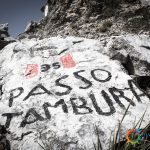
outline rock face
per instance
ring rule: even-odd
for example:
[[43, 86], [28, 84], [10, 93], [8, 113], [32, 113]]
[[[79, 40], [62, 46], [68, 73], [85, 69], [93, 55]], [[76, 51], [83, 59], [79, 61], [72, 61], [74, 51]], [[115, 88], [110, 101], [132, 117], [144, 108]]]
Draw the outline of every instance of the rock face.
[[[137, 82], [140, 87], [148, 93], [150, 94], [150, 87], [148, 83], [149, 83], [150, 71], [150, 44], [150, 40], [149, 36], [144, 35], [140, 35], [126, 34], [127, 35], [115, 36], [114, 36], [105, 40], [105, 42], [108, 44], [105, 44], [105, 49], [104, 54], [106, 54], [113, 60], [118, 60], [122, 65], [126, 71], [127, 74], [131, 75], [132, 78]], [[146, 80], [147, 84], [145, 82]]]
[[109, 55], [111, 59], [115, 60], [119, 60], [125, 68], [126, 69], [128, 74], [130, 75], [141, 76], [150, 76], [150, 40], [149, 36], [142, 35], [138, 36], [139, 35], [134, 35], [128, 34], [128, 35], [112, 37], [111, 39], [108, 39], [108, 43], [106, 46], [106, 51], [107, 55]]
[[[129, 103], [131, 104], [129, 111], [121, 127], [125, 130], [133, 127], [135, 120], [139, 120], [147, 107], [147, 111], [143, 121], [143, 126], [149, 122], [150, 114], [150, 99], [137, 85], [132, 79], [124, 70], [121, 64], [116, 60], [112, 60], [107, 56], [105, 55], [107, 51], [110, 51], [111, 43], [109, 47], [104, 47], [102, 42], [95, 40], [91, 40], [82, 38], [68, 37], [66, 38], [54, 37], [52, 38], [46, 38], [42, 40], [34, 39], [27, 39], [10, 44], [3, 49], [0, 55], [1, 90], [0, 113], [0, 123], [10, 129], [11, 135], [9, 139], [11, 142], [12, 149], [33, 150], [40, 150], [44, 149], [57, 150], [61, 150], [65, 148], [69, 150], [77, 148], [79, 150], [87, 149], [88, 150], [94, 150], [93, 143], [97, 138], [97, 134], [94, 129], [95, 124], [98, 128], [98, 133], [101, 139], [102, 145], [104, 149], [108, 148], [111, 133], [114, 133]], [[125, 56], [124, 52], [122, 55]]]
[[16, 41], [11, 37], [9, 36], [8, 29], [8, 24], [0, 24], [0, 50], [10, 43]]
[[[42, 19], [38, 26], [31, 31], [28, 35], [33, 36], [41, 37], [42, 38], [50, 36], [48, 35], [54, 36], [59, 35], [66, 36], [70, 36], [68, 35], [74, 36], [90, 38], [94, 38], [95, 39], [103, 37], [101, 36], [114, 35], [118, 35], [122, 32], [136, 33], [147, 32], [149, 35], [149, 27], [150, 17], [149, 19], [150, 11], [150, 6], [146, 5], [142, 5], [140, 0], [100, 0], [102, 1], [96, 0], [48, 0], [46, 6], [41, 9], [45, 14], [46, 17]], [[26, 33], [20, 35], [20, 37], [26, 35]]]
[[8, 31], [8, 24], [0, 24], [0, 31], [1, 33], [0, 34], [1, 38], [5, 38], [9, 36]]

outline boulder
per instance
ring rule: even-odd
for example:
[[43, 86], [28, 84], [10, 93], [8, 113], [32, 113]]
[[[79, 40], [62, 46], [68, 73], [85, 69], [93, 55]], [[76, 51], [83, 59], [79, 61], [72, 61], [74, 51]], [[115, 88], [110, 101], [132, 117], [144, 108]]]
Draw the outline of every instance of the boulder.
[[[94, 149], [93, 140], [96, 144], [98, 134], [100, 137], [103, 149], [108, 149], [110, 136], [115, 134], [119, 123], [123, 116], [127, 107], [130, 105], [129, 110], [122, 124], [122, 129], [125, 130], [132, 128], [135, 123], [135, 119], [139, 120], [147, 108], [142, 124], [142, 126], [146, 126], [149, 121], [150, 115], [150, 101], [149, 97], [126, 72], [119, 61], [110, 59], [106, 54], [107, 51], [112, 51], [110, 44], [105, 47], [105, 55], [103, 45], [100, 41], [96, 40], [81, 38], [69, 37], [65, 38], [57, 37], [52, 37], [41, 40], [35, 39], [25, 39], [20, 42], [17, 42], [10, 44], [4, 48], [0, 54], [0, 69], [1, 85], [0, 118], [0, 124], [5, 125], [5, 127], [10, 129], [11, 135], [9, 138], [12, 149], [33, 150], [40, 150], [44, 149], [57, 150], [65, 149], [70, 150], [74, 149], [83, 150], [85, 149], [90, 150]], [[134, 49], [132, 45], [127, 47]], [[122, 53], [124, 61], [126, 56], [123, 55]], [[120, 49], [119, 44], [116, 48]], [[95, 126], [97, 127], [97, 131], [95, 131]], [[121, 45], [121, 49], [125, 46]], [[117, 50], [115, 47], [113, 51]], [[135, 66], [133, 62], [133, 67]]]
[[126, 34], [127, 35], [123, 35], [114, 37], [114, 36], [109, 39], [107, 45], [106, 45], [104, 53], [108, 55], [111, 59], [120, 61], [125, 68], [126, 70], [129, 75], [142, 76], [150, 76], [150, 37], [144, 34], [140, 35]]
[[0, 50], [4, 48], [4, 47], [10, 43], [15, 41], [15, 39], [9, 36], [8, 29], [8, 23], [4, 24], [0, 24]]

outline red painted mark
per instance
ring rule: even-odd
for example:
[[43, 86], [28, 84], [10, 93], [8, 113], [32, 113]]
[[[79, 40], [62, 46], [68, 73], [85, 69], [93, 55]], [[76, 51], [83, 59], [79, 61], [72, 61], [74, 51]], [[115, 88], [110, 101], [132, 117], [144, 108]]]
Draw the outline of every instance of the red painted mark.
[[69, 54], [62, 56], [60, 59], [62, 63], [64, 68], [71, 68], [76, 66], [76, 64], [71, 55]]
[[31, 78], [37, 76], [38, 72], [38, 64], [28, 64], [25, 72], [25, 76], [28, 78]]

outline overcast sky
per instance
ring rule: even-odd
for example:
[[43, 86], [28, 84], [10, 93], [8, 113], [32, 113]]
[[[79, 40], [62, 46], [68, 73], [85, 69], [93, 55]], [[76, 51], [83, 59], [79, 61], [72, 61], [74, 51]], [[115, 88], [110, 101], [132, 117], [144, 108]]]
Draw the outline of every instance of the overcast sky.
[[43, 15], [41, 11], [40, 12], [41, 7], [45, 4], [47, 0], [0, 0], [0, 24], [3, 23], [9, 23], [9, 34], [10, 32], [11, 36], [15, 36], [14, 37], [20, 33], [23, 32], [26, 26], [31, 20], [36, 21], [40, 20], [41, 19]]

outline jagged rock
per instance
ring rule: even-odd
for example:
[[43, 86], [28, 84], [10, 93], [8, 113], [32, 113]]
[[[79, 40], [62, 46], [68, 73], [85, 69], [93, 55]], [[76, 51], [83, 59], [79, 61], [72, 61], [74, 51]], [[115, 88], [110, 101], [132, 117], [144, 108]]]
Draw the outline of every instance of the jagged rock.
[[0, 50], [10, 43], [15, 41], [15, 39], [9, 36], [8, 29], [8, 24], [0, 24]]
[[120, 61], [130, 75], [146, 76], [150, 76], [150, 52], [148, 48], [146, 47], [149, 47], [150, 40], [149, 36], [143, 35], [123, 35], [125, 36], [112, 37], [112, 40], [109, 39], [108, 43], [106, 47], [105, 53], [110, 56], [111, 59]]
[[26, 33], [31, 32], [35, 32], [33, 30], [37, 27], [37, 23], [33, 21], [31, 21], [26, 27], [25, 32], [28, 32]]
[[[97, 141], [97, 133], [98, 133], [104, 150], [108, 149], [110, 139], [110, 135], [114, 135], [119, 122], [122, 118], [126, 108], [131, 103], [130, 108], [122, 124], [122, 127], [125, 131], [135, 125], [135, 121], [140, 119], [146, 108], [148, 108], [141, 126], [145, 126], [149, 122], [150, 108], [150, 101], [149, 97], [132, 79], [123, 69], [122, 65], [117, 60], [112, 60], [107, 56], [103, 54], [104, 50], [103, 43], [97, 40], [71, 37], [64, 38], [56, 37], [41, 39], [26, 39], [10, 44], [4, 48], [0, 54], [0, 74], [3, 85], [2, 88], [2, 97], [0, 103], [0, 124], [1, 124], [10, 129], [11, 135], [9, 138], [12, 149], [31, 150], [40, 150], [45, 149], [56, 150], [60, 150], [64, 149], [69, 150], [75, 149], [82, 150], [86, 149], [90, 150], [94, 149], [93, 141]], [[128, 44], [127, 46], [128, 41], [124, 39], [121, 46], [115, 43], [114, 50], [124, 50], [134, 48]], [[110, 46], [105, 47], [105, 51], [110, 51], [111, 43], [108, 43]], [[95, 131], [94, 125], [96, 125], [98, 129]], [[131, 61], [129, 57], [127, 61]], [[147, 46], [146, 43], [141, 43]]]
[[0, 24], [0, 39], [2, 40], [7, 37], [9, 36], [8, 31], [8, 24]]
[[47, 16], [49, 11], [49, 7], [48, 3], [42, 7], [41, 10], [44, 14], [45, 18]]
[[134, 78], [134, 79], [137, 83], [141, 89], [142, 89], [148, 93], [150, 96], [150, 76], [137, 76], [135, 77]]
[[0, 24], [0, 30], [2, 31], [4, 31], [8, 32], [8, 23], [4, 24]]
[[[123, 32], [138, 33], [142, 31], [140, 30], [146, 31], [150, 33], [149, 27], [150, 19], [149, 17], [150, 13], [148, 4], [143, 6], [139, 0], [100, 0], [102, 1], [96, 0], [68, 0], [64, 1], [60, 0], [61, 1], [53, 0], [48, 0], [45, 6], [41, 9], [44, 14], [45, 18], [39, 24], [39, 25], [34, 28], [34, 31], [28, 32], [29, 35], [33, 35], [43, 37], [41, 38], [52, 36], [61, 35], [65, 37], [69, 35], [74, 36], [90, 38], [101, 38], [103, 35], [103, 31], [105, 31], [105, 37], [109, 34], [112, 35], [120, 34]], [[109, 19], [113, 21], [113, 26], [106, 30], [103, 28], [104, 30], [101, 29], [102, 22]], [[93, 28], [89, 28], [90, 25]], [[25, 34], [27, 33], [22, 33]]]

